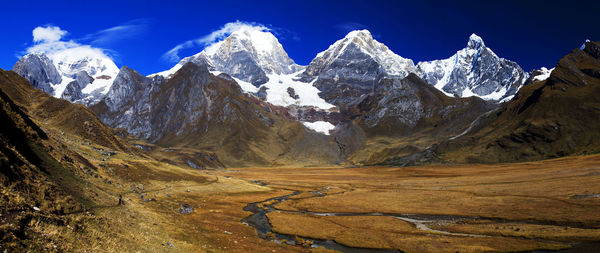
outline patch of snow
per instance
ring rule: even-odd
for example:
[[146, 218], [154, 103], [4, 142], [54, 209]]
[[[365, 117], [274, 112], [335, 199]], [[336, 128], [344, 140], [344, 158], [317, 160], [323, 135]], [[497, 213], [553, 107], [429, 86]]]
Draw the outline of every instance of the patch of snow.
[[216, 76], [220, 75], [220, 74], [224, 72], [218, 71], [209, 71], [210, 73]]
[[54, 90], [54, 92], [53, 96], [59, 98], [60, 98], [62, 94], [66, 88], [69, 83], [75, 80], [75, 79], [65, 76], [62, 75], [62, 73], [61, 72], [61, 77], [62, 79], [61, 83], [55, 84], [51, 84], [51, 86]]
[[499, 90], [497, 90], [487, 95], [481, 96], [479, 97], [485, 100], [498, 100], [503, 97], [507, 92], [507, 88], [505, 87], [503, 87]]
[[171, 68], [171, 69], [156, 73], [148, 75], [147, 77], [151, 78], [155, 76], [163, 76], [164, 78], [168, 78], [175, 73], [180, 69], [183, 67], [183, 63], [181, 61]]
[[[274, 105], [283, 106], [297, 105], [298, 106], [313, 106], [318, 108], [327, 110], [336, 106], [328, 103], [318, 95], [320, 91], [315, 87], [313, 86], [314, 80], [309, 83], [302, 82], [295, 79], [296, 76], [302, 72], [298, 72], [287, 75], [278, 75], [274, 74], [268, 75], [269, 81], [261, 86], [267, 87], [267, 96], [266, 101]], [[298, 99], [292, 98], [287, 91], [289, 87], [293, 89], [298, 97]]]
[[113, 75], [112, 75], [110, 79], [96, 79], [90, 84], [89, 84], [83, 89], [80, 91], [84, 94], [89, 94], [97, 90], [100, 90], [100, 93], [106, 95], [110, 89], [111, 85], [118, 73]]
[[499, 90], [497, 90], [487, 95], [482, 96], [475, 93], [470, 89], [468, 87], [463, 90], [461, 97], [470, 97], [474, 96], [479, 97], [485, 100], [498, 100], [503, 97], [506, 93], [507, 91], [506, 87], [503, 87]]
[[507, 102], [513, 99], [515, 95], [511, 95], [509, 96], [508, 96], [503, 99], [498, 102], [501, 103]]
[[461, 97], [467, 97], [476, 96], [478, 95], [474, 93], [470, 90], [472, 89], [466, 88], [462, 91]]
[[554, 69], [555, 68], [553, 68], [549, 70], [547, 68], [543, 67], [539, 70], [543, 73], [541, 74], [533, 77], [534, 82], [535, 81], [543, 81], [547, 79], [550, 75]]
[[250, 83], [239, 79], [234, 77], [232, 77], [240, 86], [242, 90], [246, 93], [254, 93], [258, 92], [259, 88]]
[[313, 122], [302, 122], [302, 124], [308, 128], [317, 132], [322, 133], [326, 135], [329, 135], [329, 131], [333, 130], [335, 127], [334, 125], [328, 122], [324, 121], [317, 121]]

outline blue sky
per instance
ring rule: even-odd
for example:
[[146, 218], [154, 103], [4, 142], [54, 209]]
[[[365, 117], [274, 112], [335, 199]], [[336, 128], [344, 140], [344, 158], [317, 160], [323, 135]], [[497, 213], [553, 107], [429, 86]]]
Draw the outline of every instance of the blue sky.
[[[145, 75], [167, 69], [176, 64], [163, 56], [167, 51], [184, 42], [205, 36], [223, 27], [226, 23], [240, 21], [261, 24], [270, 28], [276, 35], [291, 58], [300, 64], [307, 65], [314, 56], [353, 29], [369, 29], [375, 38], [403, 57], [419, 61], [447, 58], [466, 45], [469, 34], [475, 33], [481, 36], [487, 45], [501, 57], [516, 61], [526, 70], [554, 66], [561, 57], [582, 44], [585, 39], [600, 40], [600, 30], [599, 25], [600, 1], [355, 1], [210, 1], [172, 1], [16, 1], [4, 2], [0, 11], [3, 33], [0, 43], [0, 68], [9, 69], [28, 48], [34, 45], [32, 31], [39, 26], [54, 25], [67, 32], [60, 39], [102, 49], [113, 58], [119, 67], [126, 65]], [[179, 56], [188, 56], [203, 50], [201, 45], [179, 51]]]

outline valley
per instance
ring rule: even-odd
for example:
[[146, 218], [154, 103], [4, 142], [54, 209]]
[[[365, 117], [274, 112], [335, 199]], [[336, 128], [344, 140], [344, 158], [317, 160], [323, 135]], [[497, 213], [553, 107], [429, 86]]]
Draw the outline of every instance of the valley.
[[[196, 170], [157, 161], [143, 155], [137, 156], [119, 153], [106, 159], [103, 153], [104, 147], [82, 145], [82, 139], [57, 132], [50, 134], [72, 147], [99, 168], [96, 174], [83, 176], [91, 199], [94, 203], [86, 211], [65, 214], [65, 225], [47, 224], [38, 212], [30, 211], [31, 234], [44, 236], [39, 240], [48, 240], [60, 250], [86, 249], [93, 251], [154, 251], [187, 252], [194, 251], [223, 252], [271, 251], [280, 252], [326, 252], [332, 249], [347, 252], [387, 252], [458, 252], [558, 250], [581, 246], [595, 248], [600, 234], [600, 197], [600, 155], [564, 158], [535, 162], [487, 165], [480, 164], [412, 167], [305, 168], [234, 168], [214, 170]], [[180, 213], [184, 204], [194, 209], [188, 214]], [[264, 212], [262, 218], [249, 219], [252, 213]], [[117, 205], [118, 195], [123, 195], [124, 205]]]
[[[516, 62], [500, 57], [474, 32], [460, 44], [440, 43], [455, 54], [446, 59], [431, 55], [419, 62], [400, 56], [383, 43], [387, 39], [362, 27], [355, 27], [301, 65], [288, 55], [278, 37], [284, 31], [257, 23], [234, 21], [203, 37], [177, 45], [162, 55], [172, 64], [147, 75], [122, 63], [111, 49], [98, 47], [95, 37], [130, 29], [150, 21], [137, 20], [76, 39], [54, 24], [36, 27], [32, 32], [33, 40], [10, 70], [0, 70], [0, 252], [460, 252], [599, 252], [600, 240], [600, 42], [587, 40], [579, 47], [571, 47], [553, 67], [525, 70]], [[513, 57], [497, 41], [499, 36], [489, 36], [497, 52]]]

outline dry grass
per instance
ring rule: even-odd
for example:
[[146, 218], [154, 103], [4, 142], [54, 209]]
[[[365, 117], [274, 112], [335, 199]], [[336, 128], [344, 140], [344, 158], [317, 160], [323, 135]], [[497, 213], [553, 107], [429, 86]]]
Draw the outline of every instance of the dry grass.
[[466, 252], [532, 250], [541, 248], [548, 249], [559, 249], [567, 246], [556, 243], [544, 243], [531, 240], [512, 238], [490, 237], [476, 237], [442, 236], [438, 234], [425, 232], [404, 221], [389, 217], [359, 216], [324, 216], [315, 216], [273, 212], [268, 215], [275, 231], [286, 234], [296, 234], [301, 236], [319, 239], [333, 240], [337, 242], [351, 247], [397, 249], [407, 252]]
[[555, 241], [562, 241], [566, 242], [575, 241], [597, 241], [600, 237], [600, 229], [587, 229], [564, 226], [543, 225], [514, 223], [499, 223], [491, 221], [484, 221], [473, 224], [464, 223], [444, 225], [445, 226], [432, 226], [432, 227], [460, 233], [467, 233], [486, 234], [498, 236], [520, 237], [527, 238], [537, 238]]

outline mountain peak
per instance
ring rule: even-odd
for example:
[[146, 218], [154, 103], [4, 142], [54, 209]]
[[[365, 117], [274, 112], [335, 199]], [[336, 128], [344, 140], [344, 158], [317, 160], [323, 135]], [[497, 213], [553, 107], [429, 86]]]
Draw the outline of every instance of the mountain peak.
[[[353, 58], [360, 58], [365, 56], [370, 58], [382, 67], [387, 74], [393, 75], [406, 76], [409, 72], [413, 72], [414, 66], [412, 60], [403, 58], [393, 52], [385, 45], [375, 40], [368, 30], [357, 30], [349, 32], [344, 38], [337, 41], [326, 50], [319, 53], [311, 64], [315, 68], [314, 64], [323, 65], [317, 69], [323, 69], [325, 65], [329, 65], [340, 58], [349, 57], [353, 59], [344, 59], [349, 61], [358, 60]], [[321, 71], [315, 69], [308, 71], [308, 75], [314, 75]]]
[[472, 49], [476, 49], [480, 48], [485, 47], [485, 45], [483, 39], [479, 36], [474, 33], [470, 35], [467, 47]]
[[355, 30], [348, 33], [345, 37], [346, 38], [353, 38], [358, 37], [372, 39], [372, 35], [369, 30], [364, 29], [362, 30]]
[[240, 26], [235, 30], [230, 32], [227, 37], [210, 45], [199, 53], [193, 56], [185, 58], [169, 70], [150, 75], [161, 75], [165, 77], [169, 77], [173, 74], [187, 62], [193, 62], [197, 64], [206, 64], [212, 70], [226, 73], [243, 81], [249, 82], [256, 86], [266, 83], [270, 78], [266, 75], [273, 74], [279, 75], [284, 74], [291, 74], [299, 71], [304, 68], [298, 65], [289, 57], [276, 37], [266, 28], [262, 27], [244, 26]]

